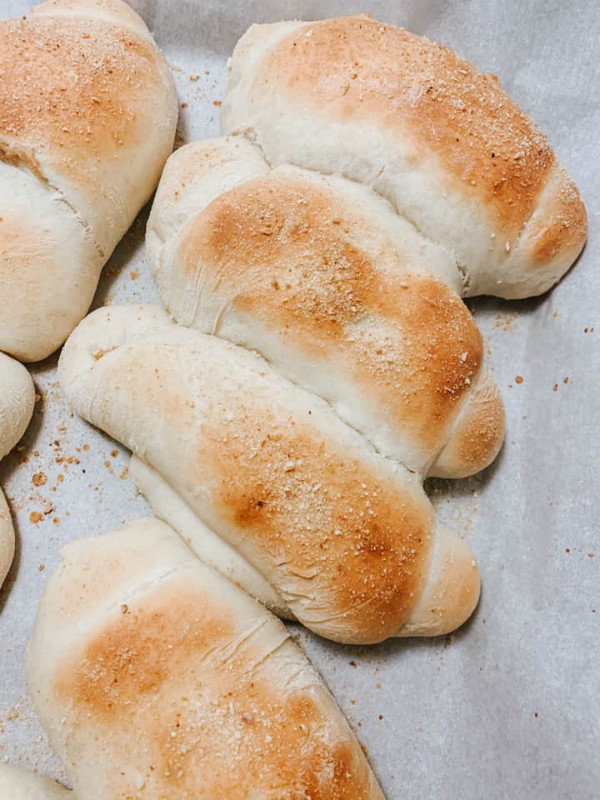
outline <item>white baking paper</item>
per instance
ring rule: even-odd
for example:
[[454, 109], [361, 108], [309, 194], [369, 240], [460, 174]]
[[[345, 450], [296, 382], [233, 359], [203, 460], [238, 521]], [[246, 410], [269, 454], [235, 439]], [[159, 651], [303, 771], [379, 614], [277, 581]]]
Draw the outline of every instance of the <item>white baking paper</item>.
[[[392, 641], [374, 648], [348, 648], [325, 642], [294, 625], [295, 634], [325, 678], [364, 746], [389, 800], [435, 798], [458, 800], [589, 800], [600, 797], [600, 545], [598, 460], [600, 416], [600, 264], [598, 254], [600, 211], [600, 7], [597, 0], [397, 0], [365, 2], [317, 1], [136, 0], [132, 3], [153, 30], [175, 73], [182, 105], [180, 129], [184, 141], [216, 134], [228, 58], [236, 41], [250, 23], [296, 17], [308, 19], [362, 11], [446, 43], [486, 71], [496, 73], [512, 96], [540, 123], [582, 191], [589, 212], [590, 236], [583, 258], [551, 294], [530, 302], [473, 301], [472, 307], [486, 339], [491, 362], [505, 400], [508, 420], [506, 443], [497, 463], [476, 478], [454, 482], [432, 481], [429, 486], [440, 516], [467, 537], [480, 562], [484, 585], [480, 607], [471, 622], [448, 639]], [[23, 447], [2, 463], [0, 474], [18, 525], [18, 553], [10, 578], [0, 596], [0, 759], [60, 775], [27, 701], [24, 667], [26, 646], [40, 594], [64, 544], [74, 538], [102, 533], [150, 510], [127, 476], [128, 455], [122, 448], [79, 420], [71, 418], [61, 399], [54, 357], [32, 369], [41, 400]], [[158, 300], [144, 262], [142, 214], [105, 269], [95, 304]], [[32, 5], [26, 0], [1, 0], [1, 16], [24, 14]]]

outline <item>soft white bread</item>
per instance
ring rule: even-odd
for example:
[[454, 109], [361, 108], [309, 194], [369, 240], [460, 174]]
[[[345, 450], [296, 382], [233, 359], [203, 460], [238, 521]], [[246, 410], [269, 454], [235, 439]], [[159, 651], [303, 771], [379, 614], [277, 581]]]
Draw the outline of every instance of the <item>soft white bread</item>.
[[134, 521], [115, 533], [70, 544], [41, 601], [29, 651], [28, 672], [32, 700], [51, 744], [61, 759], [77, 794], [86, 800], [126, 799], [161, 800], [226, 800], [253, 798], [322, 798], [326, 800], [384, 800], [358, 742], [323, 683], [277, 619], [231, 583], [198, 561], [172, 530], [158, 520]]
[[370, 643], [395, 635], [433, 635], [450, 631], [470, 616], [479, 596], [479, 574], [470, 550], [456, 537], [447, 537], [435, 529], [433, 511], [416, 474], [376, 453], [366, 440], [343, 422], [327, 403], [278, 376], [260, 356], [219, 339], [176, 325], [156, 306], [102, 308], [87, 317], [66, 342], [59, 364], [60, 382], [74, 411], [124, 444], [160, 476], [203, 523], [222, 538], [259, 572], [297, 619], [322, 636], [345, 642]]
[[155, 188], [173, 145], [177, 115], [176, 91], [168, 66], [142, 20], [121, 0], [55, 0], [36, 7], [28, 17], [0, 22], [0, 349], [26, 361], [40, 360], [55, 350], [87, 311], [94, 295], [101, 268]]
[[[490, 372], [485, 368], [482, 338], [469, 312], [457, 295], [463, 288], [460, 274], [446, 252], [426, 241], [377, 194], [351, 181], [286, 166], [271, 170], [257, 149], [240, 136], [185, 145], [168, 160], [150, 216], [147, 235], [148, 262], [167, 308], [178, 322], [258, 351], [285, 377], [326, 399], [346, 422], [364, 434], [382, 453], [419, 472], [462, 477], [486, 467], [498, 453], [504, 434], [503, 406]], [[484, 408], [471, 398], [485, 394], [488, 400]], [[443, 464], [435, 461], [444, 448]]]
[[74, 800], [73, 793], [51, 780], [28, 771], [5, 764], [0, 764], [0, 800], [70, 800]]
[[222, 132], [242, 131], [260, 145], [271, 165], [291, 164], [325, 173], [338, 173], [370, 187], [385, 197], [428, 238], [448, 248], [465, 274], [467, 295], [487, 293], [510, 299], [543, 293], [563, 275], [582, 249], [586, 236], [586, 212], [575, 186], [559, 164], [545, 136], [500, 87], [496, 76], [480, 74], [472, 65], [447, 48], [406, 31], [362, 16], [331, 19], [319, 22], [289, 22], [252, 26], [234, 49], [229, 89], [222, 110]]
[[[7, 455], [18, 442], [25, 432], [32, 416], [35, 402], [35, 391], [32, 378], [24, 366], [0, 352], [0, 459]], [[1, 489], [0, 490], [0, 587], [10, 568], [14, 557], [15, 537], [9, 509]]]

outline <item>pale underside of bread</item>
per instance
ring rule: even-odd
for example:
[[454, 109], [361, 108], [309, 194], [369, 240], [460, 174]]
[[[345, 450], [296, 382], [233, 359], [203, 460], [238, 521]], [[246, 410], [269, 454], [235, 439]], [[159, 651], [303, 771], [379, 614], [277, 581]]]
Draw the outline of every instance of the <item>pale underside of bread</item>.
[[[236, 549], [269, 584], [296, 619], [326, 637], [347, 642], [376, 642], [393, 635], [435, 635], [452, 629], [469, 617], [479, 597], [479, 575], [471, 553], [461, 541], [436, 528], [432, 510], [417, 475], [378, 454], [366, 440], [346, 425], [325, 402], [283, 379], [255, 354], [213, 337], [176, 325], [156, 307], [99, 309], [82, 322], [67, 342], [58, 365], [62, 386], [74, 411], [126, 445], [165, 482], [202, 523]], [[237, 579], [252, 592], [247, 580]]]
[[575, 186], [557, 160], [544, 134], [502, 90], [496, 76], [484, 75], [449, 49], [408, 32], [364, 17], [344, 17], [315, 23], [291, 22], [252, 26], [237, 45], [233, 55], [229, 87], [222, 111], [222, 133], [242, 132], [261, 147], [272, 166], [289, 163], [324, 173], [339, 173], [374, 189], [388, 200], [428, 238], [448, 249], [465, 275], [467, 295], [491, 294], [510, 299], [544, 293], [567, 271], [583, 247], [587, 232], [586, 211]]
[[334, 800], [380, 800], [384, 799], [360, 746], [317, 673], [293, 643], [281, 622], [240, 590], [196, 559], [169, 527], [154, 519], [136, 521], [113, 533], [68, 545], [57, 573], [51, 579], [41, 602], [29, 650], [28, 676], [33, 702], [52, 747], [62, 760], [77, 795], [85, 800], [142, 797], [146, 800], [230, 800], [234, 798], [284, 798], [317, 797]]
[[[9, 453], [22, 437], [27, 429], [33, 412], [35, 400], [35, 391], [32, 378], [24, 366], [0, 352], [0, 460]], [[15, 538], [10, 512], [3, 493], [0, 488], [0, 587], [10, 568], [14, 556]]]
[[[148, 262], [167, 308], [177, 321], [259, 352], [284, 376], [327, 400], [347, 423], [362, 433], [380, 451], [418, 473], [462, 477], [485, 468], [498, 453], [504, 430], [503, 408], [495, 383], [485, 365], [482, 339], [471, 316], [459, 297], [463, 279], [446, 252], [426, 241], [378, 195], [355, 183], [290, 167], [271, 170], [256, 148], [239, 136], [185, 145], [170, 158], [158, 189], [146, 232]], [[485, 408], [475, 399], [485, 393]]]
[[31, 772], [5, 764], [0, 764], [0, 800], [63, 800], [74, 799], [73, 793], [54, 781], [37, 775]]
[[25, 361], [40, 360], [56, 349], [89, 308], [102, 267], [154, 189], [173, 144], [177, 114], [176, 92], [167, 64], [141, 19], [121, 0], [55, 0], [37, 8], [26, 18], [0, 21], [0, 183], [0, 348]]

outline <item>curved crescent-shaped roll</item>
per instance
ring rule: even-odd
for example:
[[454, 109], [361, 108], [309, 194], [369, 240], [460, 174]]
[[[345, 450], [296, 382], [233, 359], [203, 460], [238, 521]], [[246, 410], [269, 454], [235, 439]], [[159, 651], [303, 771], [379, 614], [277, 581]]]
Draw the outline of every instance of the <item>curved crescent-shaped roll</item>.
[[142, 20], [121, 0], [53, 0], [35, 8], [28, 17], [0, 22], [0, 258], [0, 349], [25, 361], [39, 360], [54, 352], [88, 310], [102, 267], [157, 185], [163, 166], [173, 146], [177, 114], [176, 92], [168, 66]]
[[428, 238], [448, 248], [465, 274], [467, 295], [487, 293], [511, 299], [543, 293], [562, 276], [580, 253], [586, 238], [586, 212], [576, 187], [558, 162], [544, 134], [502, 90], [495, 76], [482, 74], [448, 48], [395, 27], [362, 16], [331, 19], [320, 22], [290, 22], [251, 26], [234, 51], [229, 89], [222, 111], [222, 132], [244, 131], [259, 145], [272, 165], [288, 163], [325, 173], [338, 173], [371, 187], [386, 198]]
[[[376, 193], [342, 178], [328, 177], [291, 167], [271, 170], [258, 151], [241, 136], [188, 144], [168, 159], [148, 223], [147, 244], [148, 261], [166, 306], [177, 321], [260, 352], [282, 375], [329, 401], [344, 420], [362, 433], [384, 454], [419, 472], [463, 477], [485, 468], [495, 458], [504, 437], [503, 405], [491, 374], [484, 366], [483, 341], [471, 315], [457, 294], [463, 284], [452, 260], [441, 249], [427, 242]], [[488, 398], [483, 408], [473, 399], [482, 394]], [[438, 466], [435, 459], [444, 447], [446, 453]]]
[[142, 797], [148, 800], [232, 800], [236, 798], [322, 798], [326, 800], [384, 800], [357, 740], [322, 681], [292, 641], [281, 622], [228, 581], [198, 561], [168, 526], [154, 519], [136, 521], [111, 534], [69, 544], [41, 602], [29, 652], [28, 677], [33, 702], [53, 749], [62, 759], [75, 791], [86, 800]]
[[227, 342], [174, 324], [160, 308], [130, 307], [101, 308], [86, 318], [67, 341], [59, 363], [59, 376], [73, 410], [127, 446], [166, 482], [207, 527], [219, 535], [259, 572], [297, 619], [322, 636], [343, 642], [372, 643], [394, 635], [434, 635], [454, 629], [470, 615], [479, 597], [479, 574], [471, 552], [459, 538], [435, 530], [433, 511], [416, 474], [378, 454], [364, 438], [347, 426], [325, 402], [277, 375], [260, 356]]
[[[35, 402], [35, 389], [30, 375], [24, 366], [0, 352], [0, 459], [7, 455], [23, 436], [31, 419]], [[9, 510], [3, 494], [0, 489], [0, 587], [10, 568], [14, 555], [15, 537]]]
[[52, 780], [35, 774], [31, 772], [4, 764], [0, 764], [0, 800], [74, 800], [73, 793]]

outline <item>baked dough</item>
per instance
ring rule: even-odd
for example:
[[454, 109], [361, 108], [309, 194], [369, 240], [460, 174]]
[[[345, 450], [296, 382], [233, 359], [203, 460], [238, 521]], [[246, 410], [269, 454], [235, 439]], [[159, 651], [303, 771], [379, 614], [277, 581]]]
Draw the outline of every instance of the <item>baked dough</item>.
[[[0, 460], [11, 451], [25, 433], [33, 413], [35, 401], [35, 391], [32, 379], [25, 367], [0, 352]], [[4, 581], [13, 561], [15, 544], [14, 530], [8, 506], [0, 488], [0, 587]]]
[[142, 20], [121, 0], [54, 0], [34, 8], [29, 17], [0, 21], [0, 259], [0, 349], [26, 362], [42, 359], [59, 347], [90, 306], [102, 267], [155, 188], [173, 145], [177, 115], [177, 97], [169, 68]]
[[240, 136], [187, 144], [168, 159], [146, 230], [148, 262], [166, 307], [178, 322], [258, 351], [285, 377], [329, 401], [344, 420], [365, 435], [383, 454], [426, 476], [463, 477], [485, 468], [495, 457], [504, 438], [504, 414], [499, 392], [484, 359], [483, 341], [472, 316], [457, 294], [463, 290], [461, 274], [445, 251], [424, 239], [379, 196], [367, 188], [335, 176], [323, 176], [288, 166], [271, 170], [259, 151]]
[[252, 26], [235, 47], [228, 91], [222, 109], [222, 133], [242, 132], [259, 145], [272, 165], [290, 164], [327, 174], [338, 173], [372, 188], [384, 197], [426, 237], [446, 248], [464, 274], [466, 295], [490, 294], [506, 298], [530, 297], [546, 291], [566, 272], [580, 252], [586, 239], [586, 211], [575, 186], [557, 160], [545, 136], [501, 88], [497, 77], [483, 74], [451, 50], [405, 30], [358, 15], [315, 22], [287, 22]]
[[34, 774], [34, 773], [5, 764], [0, 764], [0, 800], [74, 800], [74, 794], [52, 780]]
[[468, 546], [435, 524], [432, 507], [422, 488], [420, 476], [378, 454], [366, 440], [342, 421], [327, 403], [279, 376], [257, 355], [232, 344], [173, 323], [166, 313], [153, 306], [100, 308], [80, 323], [65, 345], [59, 364], [59, 378], [72, 410], [130, 448], [210, 530], [221, 537], [270, 584], [279, 599], [300, 622], [325, 637], [348, 643], [374, 643], [394, 635], [438, 635], [455, 629], [471, 614], [479, 596], [479, 573]]
[[239, 589], [196, 559], [169, 527], [154, 519], [137, 520], [110, 534], [69, 544], [41, 602], [30, 646], [28, 672], [32, 700], [51, 744], [61, 759], [77, 794], [85, 800], [126, 798], [150, 800], [232, 800], [236, 798], [335, 798], [339, 800], [384, 800], [360, 746], [324, 684], [291, 639], [283, 624]]

